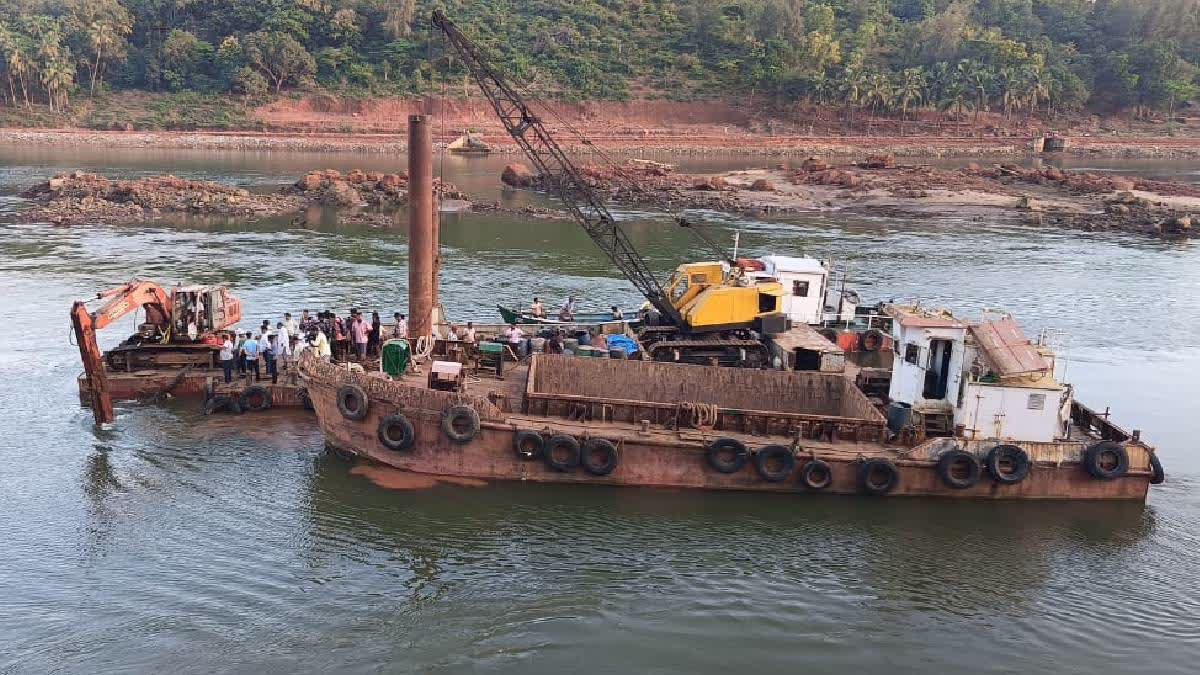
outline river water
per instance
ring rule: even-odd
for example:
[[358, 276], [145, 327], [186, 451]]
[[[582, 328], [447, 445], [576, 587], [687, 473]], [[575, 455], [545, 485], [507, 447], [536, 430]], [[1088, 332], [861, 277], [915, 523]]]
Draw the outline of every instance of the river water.
[[[406, 270], [404, 231], [191, 223], [144, 227], [4, 226], [0, 240], [0, 432], [0, 671], [351, 672], [700, 672], [1125, 673], [1193, 673], [1200, 653], [1200, 458], [1200, 383], [1200, 247], [1122, 235], [1094, 235], [945, 217], [913, 222], [833, 214], [770, 221], [710, 216], [721, 237], [740, 228], [744, 250], [828, 257], [842, 261], [865, 299], [916, 299], [972, 313], [986, 307], [1012, 310], [1033, 335], [1045, 330], [1060, 346], [1079, 397], [1155, 442], [1169, 475], [1145, 504], [997, 503], [780, 496], [513, 485], [396, 490], [379, 486], [324, 451], [307, 418], [294, 412], [204, 417], [195, 401], [120, 406], [112, 428], [97, 430], [75, 396], [78, 355], [67, 339], [69, 302], [136, 275], [159, 281], [226, 282], [244, 300], [246, 326], [306, 307], [404, 309]], [[594, 307], [635, 305], [636, 295], [572, 224], [463, 214], [443, 217], [444, 303], [455, 317], [493, 320], [496, 302], [524, 304], [534, 292], [552, 303], [573, 292]], [[60, 169], [80, 167], [112, 174], [171, 173], [271, 189], [314, 167], [396, 169], [404, 158], [0, 148], [0, 209], [20, 208], [19, 189]], [[708, 253], [660, 215], [623, 212], [633, 238], [659, 272]], [[502, 159], [449, 160], [439, 168], [466, 190], [500, 197], [496, 179]], [[1195, 179], [1190, 165], [1090, 162], [1092, 168]], [[749, 167], [754, 161], [706, 158], [688, 168]], [[102, 334], [105, 347], [132, 331], [124, 323]]]

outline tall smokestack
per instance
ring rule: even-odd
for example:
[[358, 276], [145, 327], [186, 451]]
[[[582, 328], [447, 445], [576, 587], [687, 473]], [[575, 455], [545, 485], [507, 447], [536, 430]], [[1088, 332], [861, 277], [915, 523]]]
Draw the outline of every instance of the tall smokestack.
[[408, 130], [408, 149], [409, 171], [408, 190], [409, 212], [409, 303], [409, 336], [413, 338], [432, 335], [431, 317], [433, 306], [434, 254], [434, 205], [431, 131], [427, 116], [410, 114]]

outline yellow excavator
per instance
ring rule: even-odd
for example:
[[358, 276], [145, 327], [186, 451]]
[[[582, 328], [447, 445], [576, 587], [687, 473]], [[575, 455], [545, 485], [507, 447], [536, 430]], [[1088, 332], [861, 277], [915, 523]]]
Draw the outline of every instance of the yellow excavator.
[[541, 121], [500, 70], [481, 51], [441, 10], [434, 10], [431, 23], [445, 36], [509, 133], [538, 171], [543, 185], [558, 198], [593, 241], [644, 296], [649, 304], [647, 321], [638, 338], [653, 360], [753, 367], [765, 366], [769, 361], [769, 349], [757, 335], [784, 331], [787, 322], [782, 310], [783, 287], [780, 283], [748, 277], [737, 263], [705, 262], [680, 265], [664, 286], [655, 277], [622, 228], [617, 224], [597, 190], [585, 179]]

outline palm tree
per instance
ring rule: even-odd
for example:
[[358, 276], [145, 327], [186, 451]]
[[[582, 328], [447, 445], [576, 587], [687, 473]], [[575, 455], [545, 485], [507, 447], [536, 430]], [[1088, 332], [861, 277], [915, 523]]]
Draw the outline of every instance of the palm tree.
[[[1045, 69], [1039, 64], [1027, 66], [1022, 72], [1022, 79], [1021, 88], [1027, 100], [1028, 109], [1031, 113], [1036, 111], [1039, 103], [1045, 99], [1049, 105], [1050, 85], [1050, 79]], [[1047, 115], [1050, 109], [1047, 108]]]
[[849, 121], [849, 109], [852, 105], [857, 107], [861, 103], [863, 91], [866, 85], [866, 75], [858, 66], [850, 65], [843, 71], [839, 86], [846, 108], [846, 117]]
[[94, 55], [91, 65], [91, 70], [89, 86], [89, 96], [94, 95], [96, 83], [105, 56], [117, 41], [117, 32], [113, 25], [105, 21], [92, 21], [87, 30], [87, 36]]
[[893, 89], [891, 81], [887, 73], [879, 71], [871, 74], [866, 81], [865, 101], [875, 113], [890, 108], [893, 102]]
[[975, 96], [974, 124], [978, 125], [979, 115], [985, 106], [988, 98], [989, 91], [994, 79], [994, 75], [990, 69], [983, 65], [973, 61], [967, 61], [967, 66], [965, 70], [966, 83]]
[[1016, 99], [1016, 95], [1018, 87], [1018, 74], [1016, 70], [1010, 67], [1005, 66], [998, 70], [995, 77], [995, 85], [1001, 100], [1005, 120], [1010, 119], [1010, 112]]
[[907, 117], [909, 106], [920, 101], [924, 94], [927, 83], [926, 75], [921, 67], [914, 67], [905, 69], [901, 74], [899, 86], [895, 93], [900, 103], [902, 119]]

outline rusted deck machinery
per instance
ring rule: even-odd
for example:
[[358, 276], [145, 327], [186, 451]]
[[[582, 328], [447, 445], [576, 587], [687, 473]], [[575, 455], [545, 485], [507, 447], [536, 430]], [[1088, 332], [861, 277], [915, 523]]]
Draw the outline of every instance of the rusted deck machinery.
[[[341, 452], [417, 473], [503, 480], [780, 492], [942, 496], [980, 498], [1144, 500], [1150, 484], [1164, 480], [1152, 447], [1077, 403], [1053, 378], [1052, 364], [1021, 349], [1032, 365], [1006, 367], [1020, 341], [1015, 333], [971, 348], [970, 343], [998, 325], [983, 323], [972, 334], [967, 325], [914, 308], [896, 308], [891, 335], [900, 358], [894, 362], [889, 399], [911, 418], [885, 418], [845, 372], [763, 370], [539, 354], [493, 378], [468, 379], [451, 388], [431, 388], [423, 374], [411, 373], [394, 379], [380, 373], [363, 373], [325, 362], [305, 351], [299, 370], [327, 443]], [[623, 233], [603, 215], [578, 217], [595, 239], [608, 240], [617, 266], [637, 267], [641, 259], [624, 255]], [[505, 122], [541, 137], [545, 132], [522, 105], [492, 98]], [[1010, 398], [1030, 411], [1018, 420], [1003, 417]], [[560, 153], [554, 144], [522, 145], [535, 156]], [[487, 63], [478, 59], [471, 68], [476, 77], [489, 77]], [[960, 402], [957, 393], [960, 380], [972, 396]], [[409, 255], [429, 257], [433, 252], [422, 245]], [[434, 15], [444, 31], [456, 32], [444, 17]], [[424, 151], [409, 160], [431, 162]], [[416, 260], [417, 269], [427, 269], [427, 260]], [[921, 415], [919, 429], [910, 419]]]
[[[212, 340], [213, 333], [232, 327], [240, 320], [240, 302], [222, 286], [180, 286], [167, 290], [152, 282], [135, 279], [123, 285], [98, 293], [96, 299], [105, 301], [97, 310], [89, 312], [84, 301], [76, 301], [71, 308], [71, 319], [84, 370], [86, 386], [96, 421], [104, 424], [113, 420], [112, 398], [108, 388], [107, 372], [170, 368], [178, 370], [194, 367], [212, 368], [219, 345]], [[140, 324], [137, 332], [102, 356], [96, 340], [96, 332], [139, 308], [145, 312], [145, 321]]]

